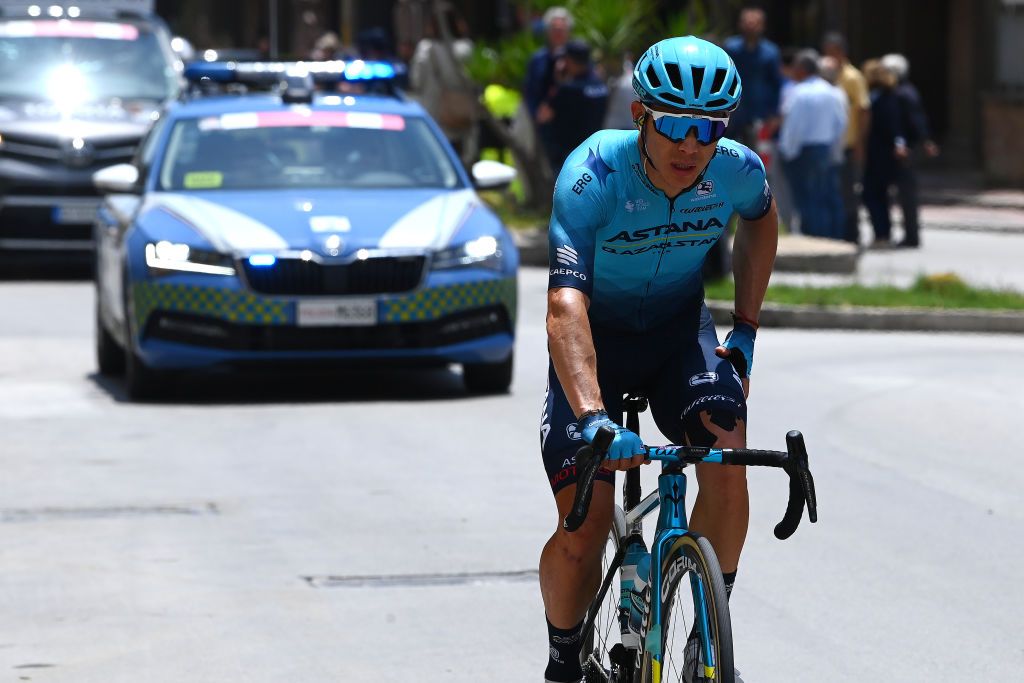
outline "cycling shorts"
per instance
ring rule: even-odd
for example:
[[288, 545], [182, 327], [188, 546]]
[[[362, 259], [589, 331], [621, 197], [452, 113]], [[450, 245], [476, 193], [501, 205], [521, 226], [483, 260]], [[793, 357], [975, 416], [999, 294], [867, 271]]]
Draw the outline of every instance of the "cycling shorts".
[[[613, 420], [622, 421], [622, 400], [624, 393], [641, 394], [648, 398], [653, 417], [658, 428], [672, 443], [686, 444], [684, 425], [688, 416], [705, 411], [725, 411], [746, 422], [746, 404], [740, 379], [729, 361], [718, 357], [714, 351], [720, 343], [707, 306], [701, 302], [667, 325], [655, 330], [637, 333], [593, 329], [598, 379], [605, 408]], [[576, 419], [549, 359], [549, 374], [540, 431], [542, 456], [553, 494], [576, 482], [575, 453], [585, 443], [576, 428]], [[601, 469], [598, 480], [614, 482], [614, 472]]]

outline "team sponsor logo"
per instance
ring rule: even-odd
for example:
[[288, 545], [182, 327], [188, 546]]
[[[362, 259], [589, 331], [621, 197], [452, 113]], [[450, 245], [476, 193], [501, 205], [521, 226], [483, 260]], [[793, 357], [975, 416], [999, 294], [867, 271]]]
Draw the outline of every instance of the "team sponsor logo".
[[683, 207], [676, 210], [679, 213], [687, 214], [707, 212], [719, 209], [725, 206], [723, 201], [718, 203], [691, 207]]
[[625, 210], [629, 213], [646, 211], [649, 207], [649, 203], [645, 200], [641, 198], [633, 200], [627, 200], [624, 205]]
[[556, 249], [556, 261], [565, 265], [578, 265], [578, 254], [575, 249], [568, 245], [562, 245]]
[[731, 148], [723, 146], [716, 146], [716, 155], [723, 156], [730, 156], [738, 159], [740, 155], [737, 151]]
[[718, 394], [699, 397], [683, 410], [682, 415], [684, 417], [694, 410], [705, 404], [713, 402], [720, 403], [727, 403], [731, 405], [739, 407], [739, 402], [734, 398], [729, 396]]
[[671, 586], [683, 572], [697, 572], [698, 568], [695, 562], [688, 556], [680, 554], [669, 567], [665, 573], [661, 588], [662, 595], [666, 596]]
[[577, 179], [571, 190], [578, 195], [581, 195], [586, 186], [593, 180], [593, 176], [591, 174], [584, 172], [581, 177]]
[[553, 487], [559, 483], [566, 480], [570, 477], [576, 478], [576, 465], [571, 465], [573, 466], [565, 467], [550, 478], [550, 485]]
[[714, 192], [714, 182], [711, 180], [704, 180], [697, 184], [696, 191], [697, 196], [711, 196]]
[[[570, 423], [566, 425], [566, 432], [569, 439], [574, 440], [581, 440], [582, 436], [579, 432], [576, 423]], [[575, 461], [575, 455], [572, 460]]]
[[719, 377], [717, 372], [709, 371], [696, 374], [689, 379], [689, 386], [697, 386], [703, 384], [708, 384], [717, 382]]
[[722, 229], [723, 225], [715, 216], [708, 219], [697, 219], [693, 222], [685, 221], [681, 224], [673, 223], [634, 230], [632, 232], [623, 230], [606, 240], [606, 244], [618, 242], [631, 243], [642, 242], [653, 238], [664, 237], [691, 232], [704, 232], [715, 228]]
[[550, 276], [560, 275], [571, 276], [579, 279], [582, 281], [587, 281], [587, 275], [582, 272], [568, 268], [552, 268], [549, 272]]
[[604, 241], [602, 252], [620, 255], [636, 255], [655, 250], [661, 250], [673, 247], [687, 247], [709, 245], [714, 243], [719, 237], [724, 226], [715, 216], [708, 219], [699, 218], [694, 221], [684, 221], [680, 223], [673, 223], [630, 231], [621, 231]]

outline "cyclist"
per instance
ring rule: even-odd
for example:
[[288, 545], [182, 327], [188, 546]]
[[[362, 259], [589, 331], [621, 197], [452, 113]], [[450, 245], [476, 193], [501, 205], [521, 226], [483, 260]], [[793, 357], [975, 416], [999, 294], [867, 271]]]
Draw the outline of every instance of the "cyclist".
[[[597, 591], [614, 500], [614, 473], [643, 463], [641, 438], [616, 423], [624, 391], [641, 392], [648, 397], [657, 426], [673, 442], [729, 448], [745, 447], [746, 402], [758, 319], [777, 248], [777, 214], [761, 160], [745, 146], [721, 136], [741, 96], [741, 82], [733, 61], [715, 44], [691, 36], [666, 39], [650, 47], [634, 67], [632, 115], [638, 131], [604, 130], [592, 135], [568, 157], [558, 176], [550, 225], [548, 311], [549, 377], [540, 435], [543, 457], [561, 521], [569, 511], [575, 490], [575, 451], [605, 424], [616, 430], [605, 467], [595, 485], [590, 514], [581, 530], [569, 535], [560, 525], [541, 552], [540, 579], [550, 641], [547, 682], [580, 681], [580, 632], [587, 607]], [[744, 467], [696, 466], [699, 489], [690, 525], [714, 543], [730, 593], [748, 524], [748, 499]], [[721, 345], [705, 303], [700, 268], [709, 249], [725, 233], [733, 211], [741, 217], [734, 244], [735, 307], [733, 328]]]

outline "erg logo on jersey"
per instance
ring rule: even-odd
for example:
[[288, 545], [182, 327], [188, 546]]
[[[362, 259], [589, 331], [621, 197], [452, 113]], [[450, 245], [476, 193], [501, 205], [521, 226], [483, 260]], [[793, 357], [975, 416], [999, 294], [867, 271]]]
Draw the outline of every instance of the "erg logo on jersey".
[[581, 177], [577, 180], [571, 190], [577, 195], [581, 195], [586, 186], [593, 180], [593, 176], [591, 174], [584, 172]]

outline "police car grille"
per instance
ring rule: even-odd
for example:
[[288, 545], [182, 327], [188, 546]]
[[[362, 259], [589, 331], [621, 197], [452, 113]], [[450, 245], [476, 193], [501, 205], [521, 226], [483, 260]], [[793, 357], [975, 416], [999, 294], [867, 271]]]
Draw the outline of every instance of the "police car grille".
[[355, 261], [348, 264], [323, 264], [291, 258], [279, 259], [271, 266], [253, 266], [246, 260], [242, 262], [245, 274], [251, 289], [262, 294], [281, 295], [346, 295], [400, 293], [414, 289], [421, 280], [425, 261], [424, 256], [403, 256], [399, 257], [381, 257]]

